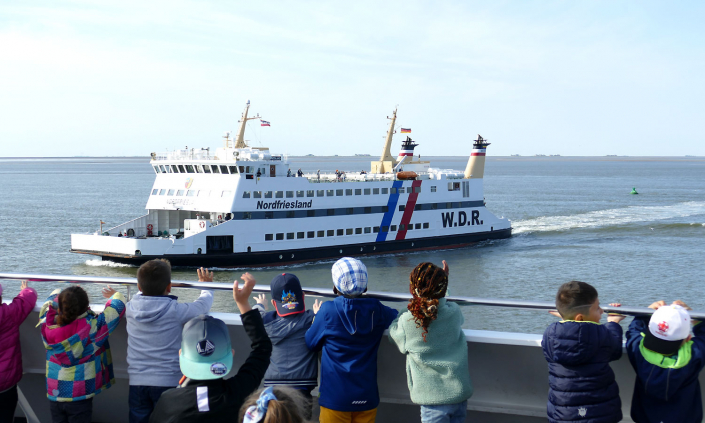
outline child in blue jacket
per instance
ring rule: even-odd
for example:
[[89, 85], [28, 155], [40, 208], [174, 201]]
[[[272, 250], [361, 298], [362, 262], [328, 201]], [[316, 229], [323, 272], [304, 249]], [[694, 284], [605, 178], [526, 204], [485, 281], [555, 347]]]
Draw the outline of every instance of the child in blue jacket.
[[[607, 324], [603, 325], [599, 324], [603, 311], [599, 305], [598, 293], [595, 288], [584, 282], [572, 281], [562, 285], [559, 289], [556, 298], [557, 312], [550, 312], [564, 319], [550, 325], [546, 330], [543, 337], [542, 346], [549, 370], [549, 395], [547, 409], [548, 419], [551, 423], [574, 422], [609, 423], [622, 421], [621, 402], [619, 396], [619, 389], [609, 362], [620, 359], [622, 352], [622, 328], [618, 323], [626, 317], [619, 315], [609, 315]], [[620, 304], [609, 304], [616, 307]]]
[[311, 327], [306, 334], [306, 343], [309, 349], [322, 352], [320, 394], [319, 399], [321, 423], [344, 421], [355, 423], [363, 423], [374, 422], [379, 401], [377, 381], [377, 353], [383, 333], [397, 316], [397, 311], [384, 305], [377, 299], [360, 297], [367, 289], [368, 277], [366, 267], [358, 260], [346, 257], [340, 259], [333, 265], [332, 272], [335, 293], [339, 295], [335, 300], [326, 302], [321, 305]]
[[705, 326], [697, 322], [693, 328], [695, 336], [691, 338], [691, 320], [687, 311], [689, 307], [679, 300], [667, 306], [664, 301], [656, 301], [648, 307], [656, 310], [651, 317], [636, 317], [631, 323], [627, 332], [627, 353], [630, 361], [636, 372], [636, 377], [630, 417], [637, 423], [661, 422], [666, 423], [700, 423], [703, 419], [701, 392], [698, 376], [705, 365]]

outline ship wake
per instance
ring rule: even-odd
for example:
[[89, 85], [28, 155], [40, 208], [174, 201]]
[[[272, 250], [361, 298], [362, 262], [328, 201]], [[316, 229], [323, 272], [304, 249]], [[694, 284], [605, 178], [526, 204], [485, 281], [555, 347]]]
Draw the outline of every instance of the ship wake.
[[93, 267], [110, 267], [114, 268], [129, 267], [137, 267], [129, 264], [110, 262], [112, 261], [106, 261], [99, 259], [89, 259], [91, 260], [86, 260], [85, 265]]
[[525, 220], [512, 222], [513, 234], [540, 232], [560, 232], [574, 229], [595, 228], [614, 226], [622, 226], [637, 223], [656, 222], [671, 219], [701, 215], [705, 215], [705, 202], [694, 202], [690, 201], [667, 206], [633, 206], [622, 208], [601, 210], [566, 216], [546, 216]]

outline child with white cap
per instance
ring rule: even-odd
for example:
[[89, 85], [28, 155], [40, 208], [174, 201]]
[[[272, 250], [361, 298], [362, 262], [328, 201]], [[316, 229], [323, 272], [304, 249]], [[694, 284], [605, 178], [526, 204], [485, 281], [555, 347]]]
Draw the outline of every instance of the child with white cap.
[[311, 327], [306, 334], [306, 342], [309, 349], [322, 352], [321, 361], [321, 378], [319, 402], [321, 423], [335, 422], [366, 423], [375, 421], [379, 397], [377, 382], [377, 353], [383, 333], [397, 316], [397, 310], [384, 306], [378, 299], [361, 297], [367, 290], [368, 275], [365, 265], [357, 259], [343, 257], [333, 265], [332, 272], [335, 293], [339, 295], [335, 300], [326, 302], [321, 305]]
[[631, 410], [631, 417], [635, 422], [678, 423], [701, 422], [703, 418], [700, 384], [698, 380], [699, 374], [705, 365], [705, 326], [696, 321], [693, 330], [695, 337], [691, 337], [691, 320], [688, 313], [689, 307], [680, 300], [668, 305], [663, 301], [656, 301], [648, 307], [656, 310], [651, 317], [636, 317], [630, 325], [626, 335], [628, 357], [636, 372], [636, 377]]

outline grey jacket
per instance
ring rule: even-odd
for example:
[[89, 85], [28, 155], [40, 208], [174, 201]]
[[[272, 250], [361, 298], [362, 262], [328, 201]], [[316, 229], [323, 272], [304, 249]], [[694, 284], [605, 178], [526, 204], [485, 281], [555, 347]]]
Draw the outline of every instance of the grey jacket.
[[144, 386], [174, 387], [178, 385], [181, 375], [178, 352], [181, 347], [181, 336], [183, 325], [192, 318], [209, 311], [213, 302], [213, 292], [205, 289], [193, 303], [177, 303], [177, 296], [145, 296], [140, 293], [136, 294], [126, 305], [128, 341], [127, 359], [128, 365], [129, 385]]
[[307, 310], [303, 313], [282, 317], [278, 316], [275, 311], [266, 312], [261, 304], [257, 304], [253, 307], [258, 310], [262, 316], [266, 332], [271, 340], [273, 347], [270, 364], [265, 374], [264, 386], [281, 385], [286, 385], [296, 389], [310, 389], [317, 386], [318, 368], [318, 353], [309, 350], [306, 345], [305, 338], [305, 333], [312, 325], [314, 314], [312, 310]]

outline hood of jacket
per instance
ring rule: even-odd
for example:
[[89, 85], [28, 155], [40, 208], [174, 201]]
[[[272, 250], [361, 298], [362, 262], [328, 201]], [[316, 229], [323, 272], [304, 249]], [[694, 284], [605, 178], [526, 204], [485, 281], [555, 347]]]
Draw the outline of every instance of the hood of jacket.
[[138, 293], [126, 304], [127, 312], [130, 317], [141, 323], [153, 323], [161, 319], [167, 315], [178, 297], [172, 295], [160, 296], [148, 296]]
[[689, 341], [682, 346], [676, 355], [669, 357], [653, 352], [643, 347], [643, 338], [639, 346], [642, 357], [645, 362], [644, 364], [635, 368], [639, 378], [644, 382], [645, 391], [651, 396], [668, 400], [669, 393], [677, 392], [684, 383], [689, 382], [692, 377], [692, 371], [679, 371], [677, 370], [688, 365], [691, 359], [691, 350], [693, 342]]
[[389, 326], [384, 322], [385, 315], [382, 309], [383, 305], [378, 300], [370, 298], [348, 298], [340, 296], [334, 299], [334, 305], [344, 327], [349, 334], [354, 335], [358, 334], [362, 335], [371, 333], [375, 327], [381, 325], [385, 327]]
[[264, 326], [273, 345], [278, 345], [283, 343], [292, 337], [303, 339], [306, 331], [311, 325], [314, 316], [313, 312], [308, 309], [303, 312], [298, 314], [282, 317], [278, 316], [275, 311], [267, 312], [263, 317]]

